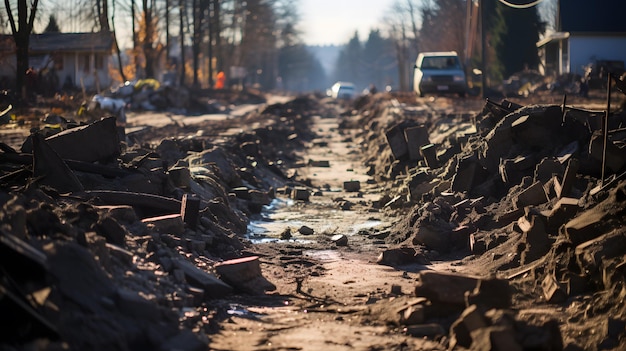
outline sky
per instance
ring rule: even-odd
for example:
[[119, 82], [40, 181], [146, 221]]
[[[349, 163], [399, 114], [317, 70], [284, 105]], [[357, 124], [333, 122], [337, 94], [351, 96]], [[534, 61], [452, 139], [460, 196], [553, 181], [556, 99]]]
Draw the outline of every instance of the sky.
[[394, 0], [299, 0], [300, 27], [304, 43], [308, 45], [345, 45], [353, 36], [358, 30], [360, 41], [366, 40], [371, 29], [381, 29], [382, 19], [391, 7]]

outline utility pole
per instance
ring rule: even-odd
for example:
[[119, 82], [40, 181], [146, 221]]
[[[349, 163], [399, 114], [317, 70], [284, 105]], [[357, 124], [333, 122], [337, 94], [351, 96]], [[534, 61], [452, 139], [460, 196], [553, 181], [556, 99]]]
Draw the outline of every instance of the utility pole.
[[482, 70], [481, 77], [482, 82], [481, 87], [481, 95], [484, 100], [487, 96], [487, 90], [486, 92], [487, 84], [487, 78], [486, 51], [487, 53], [486, 46], [487, 42], [486, 37], [486, 13], [484, 3], [485, 5], [485, 0], [480, 0], [479, 6], [480, 11], [481, 31], [481, 72]]

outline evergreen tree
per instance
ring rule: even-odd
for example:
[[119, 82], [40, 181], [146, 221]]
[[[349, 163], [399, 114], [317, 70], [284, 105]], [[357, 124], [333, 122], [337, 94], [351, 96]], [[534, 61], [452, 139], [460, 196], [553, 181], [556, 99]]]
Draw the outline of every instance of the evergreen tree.
[[350, 40], [346, 46], [341, 51], [339, 55], [333, 76], [335, 80], [348, 81], [353, 82], [357, 87], [364, 84], [361, 77], [362, 53], [363, 50], [358, 36], [358, 32], [355, 32], [354, 36]]
[[49, 17], [49, 21], [44, 31], [44, 33], [57, 33], [61, 32], [60, 28], [57, 22], [56, 18], [52, 13]]
[[280, 49], [278, 57], [278, 71], [281, 82], [281, 89], [290, 91], [300, 92], [312, 90], [323, 90], [326, 85], [325, 73], [320, 63], [307, 49], [303, 44], [294, 44], [296, 45], [286, 46]]
[[362, 75], [364, 84], [373, 84], [379, 89], [390, 83], [391, 77], [397, 77], [397, 66], [395, 60], [393, 48], [393, 43], [388, 39], [382, 37], [379, 30], [371, 30], [367, 40], [364, 45], [362, 58], [363, 66]]
[[502, 12], [506, 25], [506, 30], [502, 37], [499, 56], [504, 66], [504, 77], [507, 77], [526, 68], [533, 69], [537, 69], [539, 64], [538, 51], [536, 45], [540, 35], [545, 33], [546, 23], [541, 20], [537, 6], [526, 9], [516, 9], [508, 7], [504, 7]]

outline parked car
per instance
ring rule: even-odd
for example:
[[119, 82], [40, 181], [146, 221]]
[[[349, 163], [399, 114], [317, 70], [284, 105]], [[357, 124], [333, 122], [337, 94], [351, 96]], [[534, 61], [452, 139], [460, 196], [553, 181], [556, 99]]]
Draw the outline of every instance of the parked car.
[[348, 82], [338, 81], [331, 87], [330, 92], [330, 97], [337, 99], [351, 99], [355, 97], [356, 93], [355, 87], [353, 83]]
[[465, 96], [467, 91], [467, 84], [466, 77], [457, 53], [453, 51], [447, 52], [423, 52], [418, 55], [414, 68], [414, 91], [420, 96], [427, 94], [432, 94], [455, 93], [461, 96]]

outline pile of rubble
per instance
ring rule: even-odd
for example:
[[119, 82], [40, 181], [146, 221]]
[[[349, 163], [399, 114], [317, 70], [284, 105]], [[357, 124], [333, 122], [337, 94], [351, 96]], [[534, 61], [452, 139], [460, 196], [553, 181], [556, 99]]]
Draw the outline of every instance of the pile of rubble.
[[169, 84], [164, 84], [154, 79], [143, 79], [132, 82], [128, 81], [105, 92], [94, 96], [87, 107], [91, 111], [99, 109], [113, 113], [123, 107], [127, 110], [154, 111], [167, 111], [182, 114], [207, 114], [228, 112], [231, 104], [252, 103], [262, 103], [266, 101], [263, 96], [248, 90], [235, 91], [229, 90], [199, 89], [190, 89]]
[[[606, 133], [602, 129], [604, 112], [579, 109], [564, 105], [538, 105], [522, 106], [505, 100], [500, 103], [488, 101], [481, 112], [474, 115], [438, 115], [418, 113], [395, 101], [381, 114], [362, 113], [362, 123], [368, 125], [361, 138], [368, 149], [370, 173], [379, 180], [388, 180], [391, 185], [379, 202], [381, 207], [403, 212], [404, 219], [391, 229], [387, 242], [414, 253], [415, 261], [438, 260], [464, 255], [464, 269], [480, 275], [493, 274], [502, 279], [491, 280], [423, 272], [415, 292], [418, 299], [403, 307], [399, 321], [413, 334], [443, 337], [450, 347], [460, 346], [478, 350], [505, 350], [614, 349], [626, 348], [626, 310], [624, 303], [626, 296], [626, 215], [626, 153], [623, 148], [626, 141], [625, 114], [617, 111], [609, 115]], [[521, 315], [521, 311], [544, 304], [550, 306], [559, 305], [563, 316], [556, 322], [545, 310], [540, 321]]]
[[258, 258], [246, 253], [247, 241], [241, 239], [247, 230], [248, 217], [270, 203], [276, 189], [287, 182], [283, 162], [293, 159], [292, 151], [301, 147], [306, 135], [294, 136], [295, 130], [305, 130], [306, 117], [300, 111], [315, 111], [315, 104], [307, 96], [287, 103], [269, 106], [263, 111], [250, 114], [249, 119], [260, 118], [276, 122], [216, 143], [211, 137], [165, 139], [156, 144], [127, 145], [120, 141], [115, 117], [106, 117], [88, 125], [78, 126], [47, 136], [35, 130], [18, 151], [0, 142], [0, 292], [1, 346], [29, 345], [37, 349], [66, 348], [81, 350], [142, 349], [169, 350], [205, 350], [207, 344], [206, 333], [215, 328], [217, 300], [235, 292], [259, 293], [276, 288], [261, 275]]

